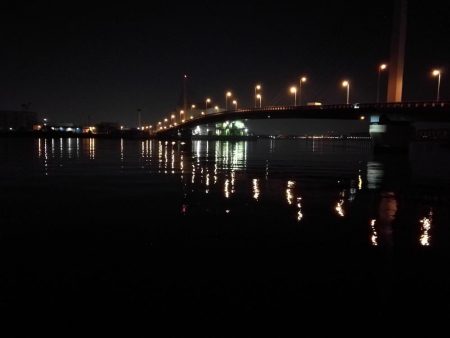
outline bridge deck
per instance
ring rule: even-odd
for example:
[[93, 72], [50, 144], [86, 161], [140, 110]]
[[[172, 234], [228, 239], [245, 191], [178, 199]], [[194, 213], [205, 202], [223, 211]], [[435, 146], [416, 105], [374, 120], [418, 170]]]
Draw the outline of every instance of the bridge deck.
[[450, 122], [450, 102], [404, 102], [400, 103], [360, 104], [358, 103], [346, 105], [296, 106], [268, 106], [260, 108], [244, 109], [217, 112], [195, 117], [173, 127], [156, 131], [158, 135], [167, 134], [172, 134], [179, 131], [193, 128], [199, 125], [218, 123], [232, 120], [255, 119], [325, 119], [348, 120], [357, 120], [364, 116], [365, 118], [371, 115], [378, 115], [383, 116], [393, 121], [426, 122]]

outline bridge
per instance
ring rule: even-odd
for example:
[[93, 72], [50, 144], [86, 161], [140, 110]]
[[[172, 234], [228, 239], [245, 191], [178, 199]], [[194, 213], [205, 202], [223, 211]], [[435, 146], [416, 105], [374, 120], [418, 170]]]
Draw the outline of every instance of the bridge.
[[450, 102], [400, 102], [402, 103], [354, 104], [349, 104], [310, 106], [268, 106], [260, 108], [252, 108], [223, 111], [197, 116], [192, 119], [188, 119], [183, 123], [156, 130], [155, 134], [159, 136], [174, 136], [183, 131], [195, 128], [196, 126], [223, 122], [228, 121], [250, 119], [324, 119], [347, 120], [358, 120], [362, 118], [367, 118], [371, 116], [382, 116], [388, 121], [425, 122], [450, 122]]
[[[300, 106], [269, 106], [251, 109], [242, 109], [219, 111], [186, 119], [168, 126], [159, 124], [154, 130], [153, 135], [159, 138], [186, 138], [192, 136], [192, 130], [196, 126], [235, 120], [256, 119], [325, 119], [348, 120], [368, 119], [370, 123], [369, 131], [376, 147], [395, 148], [407, 148], [414, 132], [413, 122], [450, 122], [450, 102], [439, 102], [440, 70], [432, 72], [439, 75], [437, 100], [433, 102], [403, 102], [402, 98], [407, 16], [407, 0], [395, 0], [394, 20], [391, 44], [391, 55], [389, 65], [389, 78], [387, 92], [387, 99], [389, 103], [372, 103], [336, 105]], [[349, 101], [349, 84], [346, 80], [343, 85], [347, 87], [347, 104]], [[255, 88], [255, 101], [257, 96]], [[186, 98], [184, 111], [186, 111]], [[206, 107], [209, 99], [206, 100]]]
[[450, 102], [433, 102], [412, 102], [348, 104], [309, 106], [270, 106], [259, 108], [230, 110], [211, 113], [194, 117], [178, 124], [173, 124], [168, 127], [161, 127], [153, 133], [156, 138], [189, 138], [192, 134], [192, 129], [198, 126], [236, 120], [259, 119], [323, 119], [346, 120], [357, 120], [368, 119], [370, 123], [370, 133], [376, 144], [386, 146], [405, 147], [409, 142], [412, 133], [411, 124], [415, 122], [450, 122]]

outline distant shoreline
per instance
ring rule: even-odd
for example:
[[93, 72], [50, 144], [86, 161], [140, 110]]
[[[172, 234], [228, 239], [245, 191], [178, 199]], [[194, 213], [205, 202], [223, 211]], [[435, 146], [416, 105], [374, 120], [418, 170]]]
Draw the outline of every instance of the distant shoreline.
[[55, 131], [7, 131], [5, 132], [0, 132], [0, 137], [25, 138], [90, 138], [113, 139], [149, 139], [154, 138], [147, 133], [149, 132], [133, 131], [121, 131], [116, 133], [104, 134], [82, 133]]
[[[184, 140], [187, 138], [159, 137], [156, 135], [150, 135], [148, 132], [133, 130], [131, 131], [120, 131], [107, 134], [85, 133], [80, 133], [56, 131], [0, 131], [0, 137], [21, 138], [87, 138], [110, 139], [135, 139], [139, 140], [144, 139], [157, 139], [166, 140], [170, 139], [177, 140]], [[311, 140], [315, 139], [332, 140], [339, 140], [354, 139], [354, 137], [350, 135], [334, 136], [307, 136], [285, 135], [272, 136], [264, 135], [256, 135], [242, 136], [236, 135], [232, 136], [210, 135], [192, 135], [191, 140], [208, 140], [215, 141], [219, 140], [239, 141], [243, 140], [250, 141], [255, 141], [259, 139], [295, 140]], [[355, 139], [371, 139], [367, 137], [359, 137]]]
[[[131, 131], [120, 131], [107, 134], [81, 133], [54, 131], [12, 131], [0, 132], [0, 137], [23, 138], [87, 138], [110, 139], [133, 139], [137, 140], [158, 139], [164, 140], [169, 139], [178, 140], [185, 140], [185, 138], [159, 137], [154, 135], [150, 135], [149, 132], [133, 130]], [[193, 135], [191, 139], [194, 140], [225, 140], [229, 141], [256, 140], [260, 137], [256, 136], [229, 136], [207, 135]]]
[[[147, 132], [134, 130], [130, 131], [127, 130], [108, 134], [78, 133], [54, 131], [47, 132], [37, 131], [0, 131], [0, 138], [78, 138], [87, 139], [91, 138], [100, 139], [116, 139], [139, 140], [175, 140], [185, 141], [189, 139], [183, 138], [158, 137]], [[314, 141], [372, 141], [369, 136], [342, 135], [338, 136], [307, 136], [285, 135], [270, 136], [266, 135], [238, 136], [201, 135], [194, 135], [189, 140], [198, 141], [246, 141], [269, 140], [291, 140]], [[414, 142], [432, 142], [441, 143], [446, 145], [450, 144], [449, 139], [429, 138], [419, 137], [412, 140]]]

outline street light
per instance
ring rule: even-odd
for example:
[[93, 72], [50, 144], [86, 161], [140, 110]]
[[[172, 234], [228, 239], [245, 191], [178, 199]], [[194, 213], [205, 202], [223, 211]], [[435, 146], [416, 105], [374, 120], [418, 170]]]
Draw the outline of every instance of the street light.
[[209, 99], [208, 97], [205, 102], [205, 109], [208, 109], [208, 103], [212, 102], [211, 101], [210, 97]]
[[437, 94], [436, 101], [438, 102], [440, 99], [440, 92], [441, 76], [441, 71], [437, 69], [434, 69], [432, 73], [433, 76], [438, 77]]
[[141, 129], [141, 113], [142, 109], [138, 108], [137, 110], [138, 116], [138, 130]]
[[193, 103], [191, 106], [191, 109], [195, 109], [196, 107], [195, 103], [194, 105]]
[[380, 86], [381, 72], [387, 69], [387, 65], [385, 64], [381, 64], [378, 69], [378, 73], [377, 88], [377, 98], [376, 102], [379, 103], [380, 90]]
[[259, 107], [260, 109], [262, 105], [261, 101], [262, 103], [262, 95], [261, 94], [257, 94], [256, 97], [259, 101]]
[[182, 121], [184, 113], [184, 110], [180, 110], [180, 121]]
[[225, 99], [225, 107], [227, 111], [228, 109], [228, 97], [229, 99], [232, 95], [232, 94], [229, 90], [226, 94]]
[[255, 86], [255, 109], [257, 106], [257, 92], [261, 90], [262, 86], [259, 84]]
[[290, 89], [290, 93], [294, 94], [294, 106], [297, 106], [297, 87], [293, 86]]
[[307, 81], [307, 77], [303, 76], [300, 78], [299, 85], [299, 103], [300, 107], [302, 105], [302, 101], [301, 97], [302, 91], [301, 92], [302, 83], [308, 82]]
[[235, 110], [237, 110], [237, 100], [233, 100], [232, 103], [235, 107]]
[[346, 80], [342, 82], [342, 86], [347, 88], [347, 99], [346, 103], [348, 106], [349, 102], [350, 86], [350, 82]]

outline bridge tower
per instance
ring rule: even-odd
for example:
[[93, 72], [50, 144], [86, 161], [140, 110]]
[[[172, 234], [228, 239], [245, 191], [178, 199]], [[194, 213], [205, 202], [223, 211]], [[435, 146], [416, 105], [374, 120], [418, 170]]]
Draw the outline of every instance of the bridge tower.
[[[395, 4], [392, 35], [391, 42], [391, 51], [389, 69], [389, 74], [387, 98], [387, 102], [401, 102], [402, 98], [403, 80], [406, 36], [407, 18], [407, 0], [395, 0]], [[371, 122], [369, 131], [372, 138], [375, 150], [408, 150], [410, 141], [414, 134], [414, 129], [410, 122], [406, 121], [393, 121], [386, 117], [375, 114], [371, 116]]]
[[407, 20], [407, 0], [395, 0], [395, 6], [391, 44], [388, 87], [387, 100], [389, 102], [401, 102], [402, 100], [403, 79], [405, 52]]

